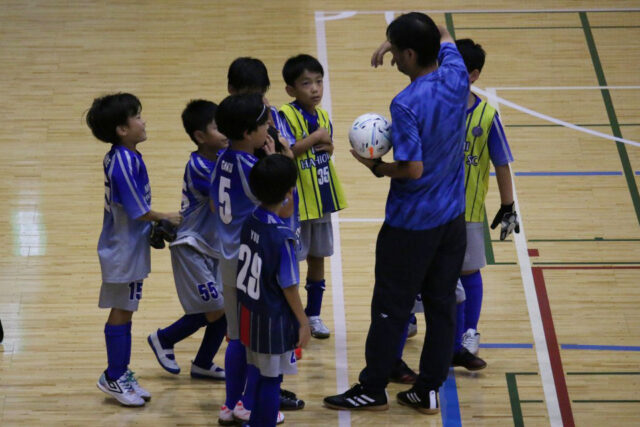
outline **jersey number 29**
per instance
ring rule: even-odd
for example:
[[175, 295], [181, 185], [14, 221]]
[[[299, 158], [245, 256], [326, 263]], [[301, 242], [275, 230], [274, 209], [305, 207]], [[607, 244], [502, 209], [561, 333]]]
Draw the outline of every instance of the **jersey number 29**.
[[239, 261], [242, 265], [237, 277], [237, 288], [246, 293], [251, 299], [258, 300], [260, 297], [260, 278], [262, 263], [261, 257], [256, 253], [252, 253], [250, 249], [246, 244], [241, 244], [239, 252]]

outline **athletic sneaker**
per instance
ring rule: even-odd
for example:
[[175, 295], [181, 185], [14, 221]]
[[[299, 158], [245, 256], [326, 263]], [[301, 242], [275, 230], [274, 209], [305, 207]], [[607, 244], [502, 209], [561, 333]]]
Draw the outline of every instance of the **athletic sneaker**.
[[234, 417], [233, 412], [233, 411], [229, 409], [226, 405], [222, 405], [222, 406], [219, 413], [218, 423], [219, 425], [228, 426], [232, 426], [237, 425], [237, 423]]
[[151, 400], [151, 394], [147, 390], [140, 386], [134, 374], [136, 373], [132, 372], [129, 368], [126, 373], [128, 375], [128, 379], [132, 387], [138, 396], [142, 397], [145, 401], [147, 401]]
[[311, 330], [311, 334], [314, 338], [323, 339], [329, 338], [330, 332], [319, 316], [309, 316], [309, 325]]
[[299, 410], [304, 408], [305, 404], [303, 400], [297, 398], [296, 394], [290, 391], [281, 388], [280, 393], [280, 410], [284, 411], [291, 410]]
[[470, 328], [462, 335], [462, 344], [468, 351], [474, 355], [477, 355], [479, 351], [479, 347], [480, 335], [475, 329]]
[[128, 372], [125, 372], [121, 377], [116, 380], [109, 380], [106, 375], [106, 370], [100, 377], [97, 386], [103, 392], [113, 397], [124, 406], [129, 406], [136, 407], [145, 405], [145, 400], [136, 393], [129, 380]]
[[324, 406], [331, 409], [363, 410], [382, 411], [388, 409], [388, 399], [386, 391], [382, 392], [378, 392], [367, 390], [361, 384], [357, 383], [352, 388], [339, 395], [329, 396], [324, 398]]
[[179, 374], [180, 368], [176, 362], [173, 348], [168, 349], [164, 349], [161, 344], [158, 337], [158, 330], [149, 335], [147, 340], [155, 355], [159, 364], [167, 371], [173, 374]]
[[417, 335], [418, 329], [416, 316], [412, 315], [409, 322], [408, 329], [408, 333], [407, 338], [409, 338], [413, 337]]
[[[247, 423], [250, 421], [251, 411], [244, 408], [242, 401], [238, 401], [232, 413], [233, 417], [236, 422]], [[284, 415], [282, 412], [278, 411], [277, 417], [276, 424], [280, 424], [284, 423]]]
[[404, 361], [400, 359], [396, 363], [393, 369], [389, 378], [390, 382], [405, 384], [414, 384], [416, 381], [418, 376]]
[[408, 390], [397, 394], [397, 401], [402, 405], [408, 406], [413, 408], [424, 414], [437, 414], [440, 410], [438, 398], [438, 392], [435, 390], [424, 391], [426, 390], [418, 390], [415, 386]]
[[483, 369], [487, 366], [487, 363], [482, 359], [474, 355], [470, 352], [464, 347], [462, 347], [461, 351], [453, 355], [452, 364], [454, 366], [458, 366], [463, 367], [470, 371], [475, 371]]
[[203, 379], [207, 379], [219, 381], [225, 381], [225, 373], [224, 369], [213, 363], [209, 369], [205, 369], [200, 367], [196, 365], [192, 361], [190, 374], [192, 378]]

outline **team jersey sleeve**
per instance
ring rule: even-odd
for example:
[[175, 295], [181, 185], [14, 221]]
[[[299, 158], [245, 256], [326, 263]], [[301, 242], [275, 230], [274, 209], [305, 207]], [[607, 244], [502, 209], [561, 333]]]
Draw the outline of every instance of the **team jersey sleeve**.
[[391, 131], [394, 156], [394, 160], [399, 161], [422, 161], [422, 146], [416, 118], [413, 112], [395, 101], [391, 104], [390, 109], [392, 120]]
[[212, 172], [209, 166], [207, 165], [198, 158], [192, 158], [189, 163], [189, 169], [191, 181], [193, 186], [196, 191], [203, 195], [207, 196], [209, 195], [211, 178], [210, 177]]
[[131, 155], [125, 152], [117, 152], [114, 157], [115, 163], [110, 176], [112, 187], [114, 191], [114, 201], [120, 203], [124, 208], [128, 216], [134, 219], [138, 218], [151, 210], [151, 209], [145, 198], [145, 183], [138, 179], [134, 171], [135, 167], [135, 162]]
[[438, 56], [439, 69], [436, 72], [443, 76], [441, 82], [447, 87], [449, 91], [461, 97], [468, 96], [470, 85], [468, 72], [462, 57], [454, 43], [442, 43]]
[[280, 264], [278, 270], [277, 277], [278, 283], [281, 288], [285, 288], [299, 284], [299, 269], [294, 247], [294, 241], [287, 238], [281, 247], [280, 254]]
[[244, 194], [248, 198], [255, 204], [257, 205], [260, 203], [259, 201], [252, 192], [249, 184], [249, 180], [250, 172], [256, 162], [255, 160], [251, 160], [243, 157], [238, 157], [239, 176]]
[[494, 117], [488, 136], [488, 141], [489, 155], [494, 166], [503, 166], [514, 161], [513, 157], [507, 140], [500, 120], [497, 113]]

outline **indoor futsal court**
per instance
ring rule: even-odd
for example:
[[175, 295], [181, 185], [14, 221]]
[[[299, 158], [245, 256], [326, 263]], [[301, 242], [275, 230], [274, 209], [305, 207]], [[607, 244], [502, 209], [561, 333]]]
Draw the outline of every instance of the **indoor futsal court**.
[[[282, 385], [306, 401], [305, 410], [284, 413], [286, 426], [574, 426], [640, 426], [640, 114], [640, 3], [636, 1], [354, 1], [17, 1], [0, 0], [0, 121], [0, 197], [4, 202], [0, 224], [5, 240], [0, 249], [0, 316], [5, 336], [0, 348], [0, 426], [214, 426], [225, 394], [224, 383], [193, 380], [186, 370], [176, 377], [161, 369], [146, 342], [147, 335], [183, 314], [175, 289], [168, 250], [152, 250], [152, 268], [138, 312], [134, 315], [131, 367], [154, 398], [142, 408], [124, 408], [95, 387], [106, 360], [103, 330], [108, 311], [97, 308], [101, 279], [96, 247], [102, 224], [104, 193], [102, 159], [109, 146], [94, 139], [83, 119], [94, 97], [117, 91], [136, 93], [142, 103], [148, 140], [139, 147], [149, 172], [155, 211], [174, 211], [180, 207], [183, 167], [194, 147], [182, 128], [180, 113], [190, 99], [203, 98], [219, 103], [227, 94], [226, 68], [239, 55], [260, 58], [267, 66], [272, 85], [266, 96], [275, 107], [290, 102], [281, 73], [285, 59], [302, 52], [316, 56], [325, 67], [323, 107], [330, 112], [334, 128], [335, 164], [350, 206], [333, 217], [335, 254], [326, 264], [327, 289], [322, 313], [332, 336], [325, 340], [312, 339], [298, 364], [299, 375], [286, 377]], [[485, 48], [488, 57], [475, 91], [498, 108], [515, 161], [511, 166], [521, 231], [502, 242], [494, 229], [486, 247], [480, 355], [489, 365], [476, 373], [454, 368], [440, 392], [441, 414], [428, 416], [396, 403], [395, 396], [406, 385], [389, 384], [390, 408], [387, 412], [349, 412], [323, 409], [322, 397], [342, 392], [356, 382], [364, 363], [364, 344], [370, 320], [375, 240], [383, 219], [389, 179], [376, 179], [350, 156], [347, 134], [352, 121], [366, 111], [389, 116], [389, 101], [409, 83], [386, 58], [383, 68], [370, 67], [371, 53], [384, 41], [386, 25], [401, 12], [424, 11], [457, 38], [471, 38]], [[418, 317], [418, 336], [408, 339], [403, 358], [416, 370], [425, 330], [424, 318]], [[186, 367], [202, 337], [202, 330], [176, 347], [176, 361]], [[495, 178], [491, 177], [486, 206], [490, 221], [500, 205]], [[224, 365], [224, 342], [214, 361]]]

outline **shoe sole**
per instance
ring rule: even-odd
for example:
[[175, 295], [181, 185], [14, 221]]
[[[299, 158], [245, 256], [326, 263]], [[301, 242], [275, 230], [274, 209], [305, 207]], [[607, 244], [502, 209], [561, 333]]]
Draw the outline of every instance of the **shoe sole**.
[[168, 368], [164, 366], [159, 357], [152, 339], [150, 334], [147, 339], [147, 341], [153, 352], [159, 364], [163, 369], [172, 374], [177, 375], [181, 372], [179, 368], [177, 370]]
[[215, 377], [207, 375], [195, 373], [190, 373], [191, 378], [204, 380], [219, 381], [225, 381], [226, 377]]
[[330, 333], [312, 333], [311, 336], [317, 339], [326, 339], [330, 337]]
[[372, 406], [347, 408], [325, 402], [323, 402], [324, 407], [331, 409], [340, 410], [354, 410], [361, 411], [365, 410], [374, 411], [384, 411], [389, 409], [389, 405], [388, 404]]
[[122, 405], [128, 407], [141, 407], [145, 405], [145, 403], [144, 398], [142, 403], [140, 404], [131, 403], [124, 401], [123, 401], [113, 394], [107, 389], [106, 389], [99, 383], [97, 383], [97, 388], [106, 394], [115, 399]]
[[428, 408], [424, 408], [411, 404], [405, 402], [398, 398], [397, 401], [400, 405], [406, 406], [414, 409], [421, 413], [425, 414], [430, 415], [438, 414], [440, 412], [440, 408], [432, 409]]
[[282, 411], [292, 411], [304, 409], [305, 405], [305, 404], [303, 401], [300, 405], [290, 406], [283, 406], [281, 403], [279, 410]]

